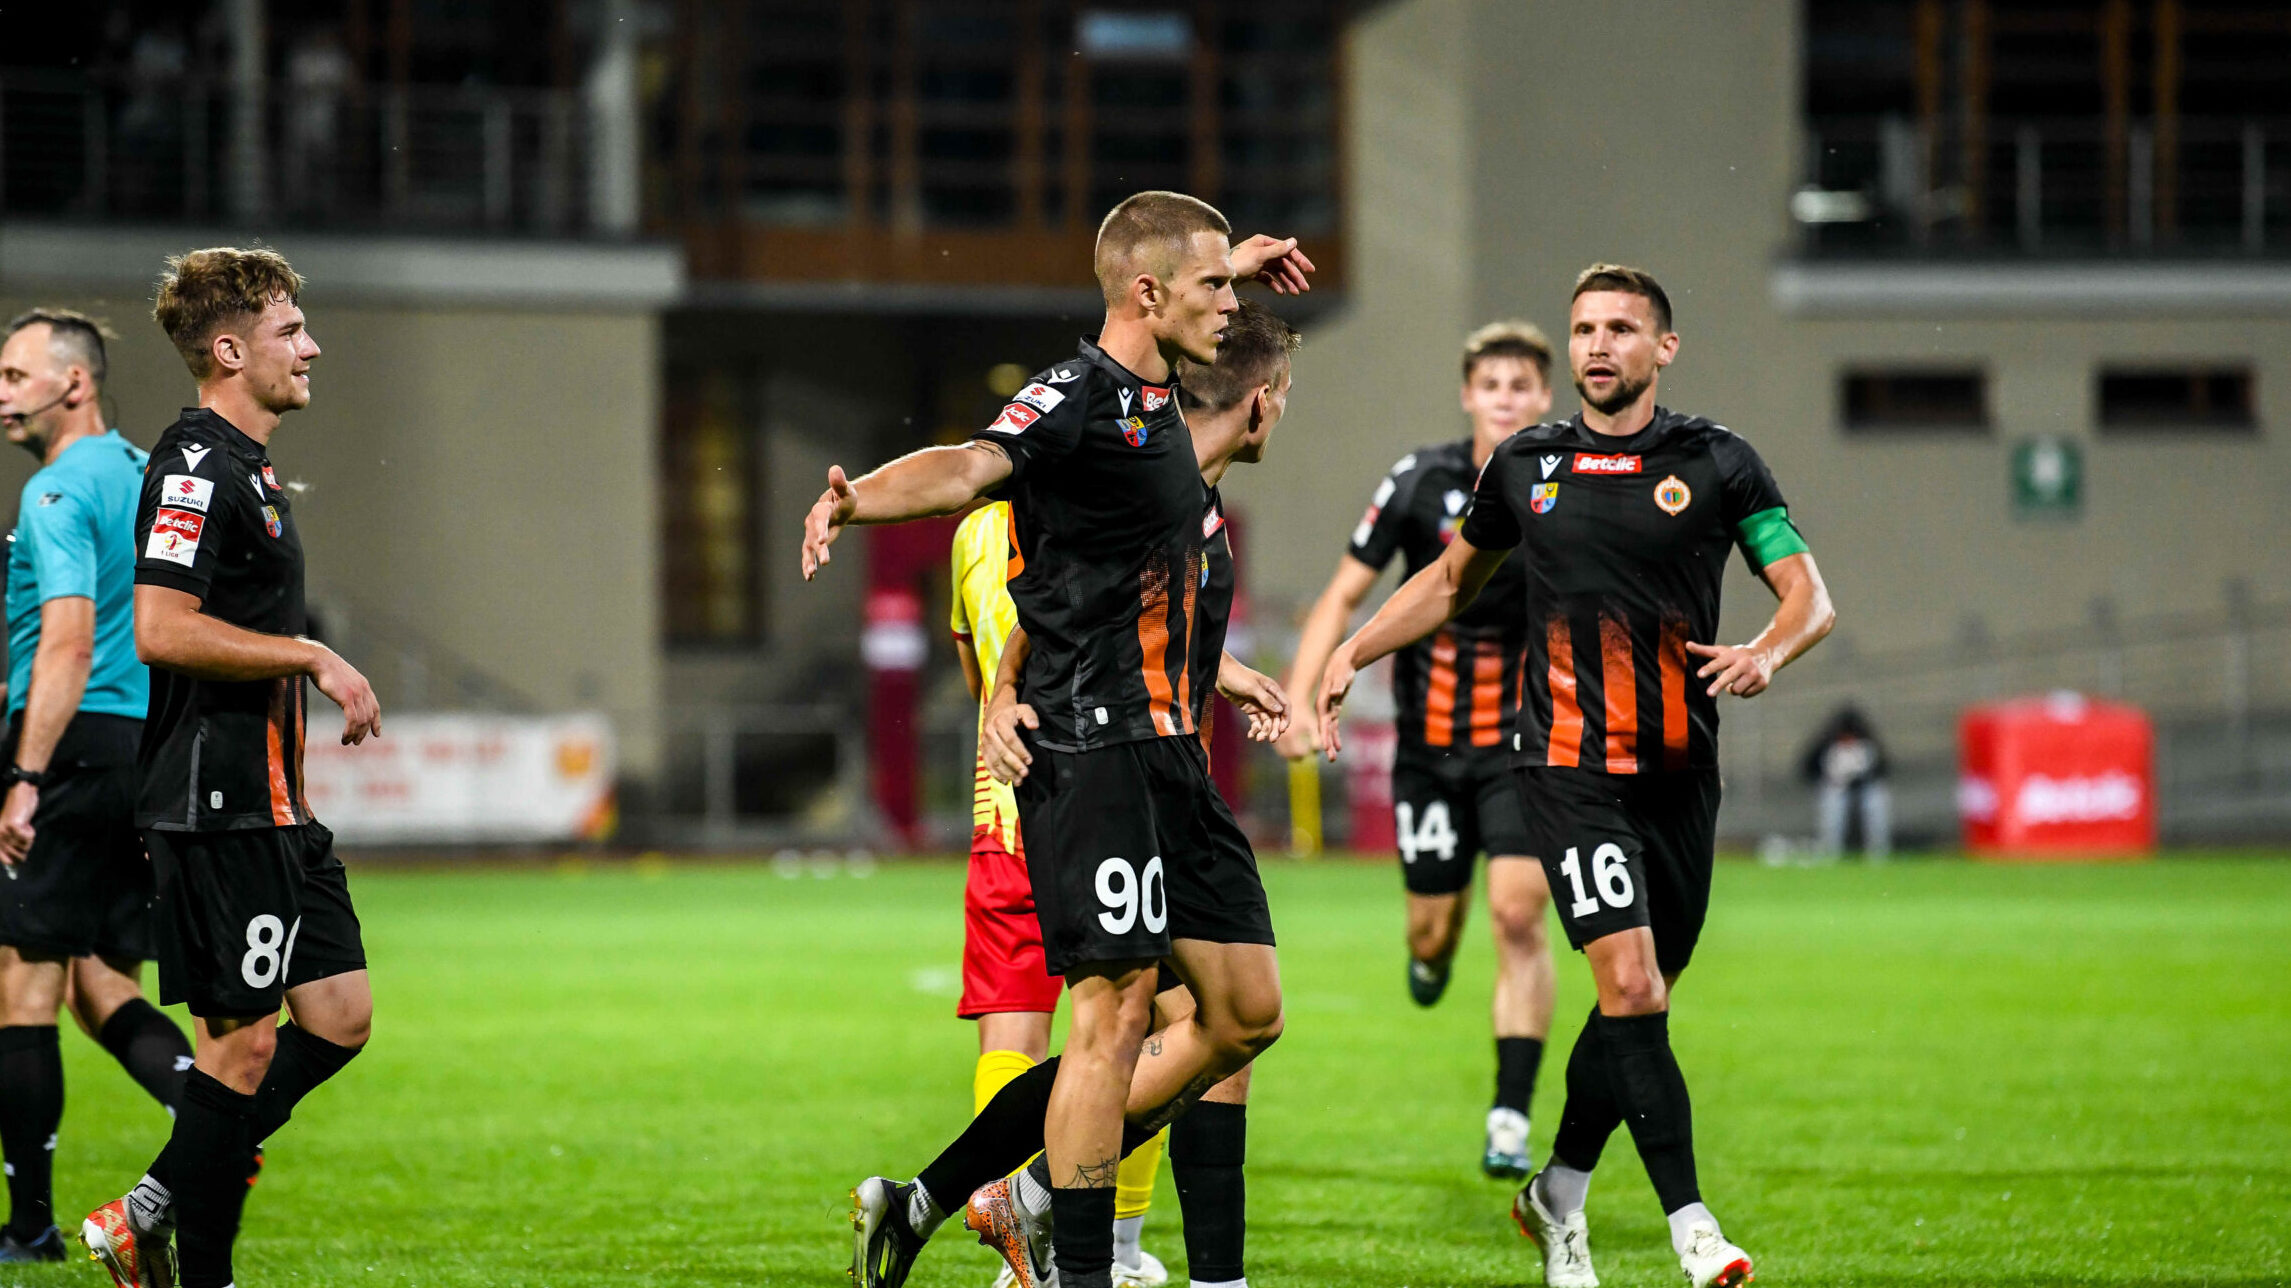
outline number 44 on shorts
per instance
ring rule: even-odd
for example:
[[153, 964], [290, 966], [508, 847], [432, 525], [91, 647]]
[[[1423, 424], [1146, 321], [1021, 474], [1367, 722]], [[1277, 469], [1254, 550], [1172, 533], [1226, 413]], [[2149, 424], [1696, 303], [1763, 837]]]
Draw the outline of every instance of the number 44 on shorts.
[[1578, 847], [1569, 847], [1559, 870], [1568, 880], [1573, 897], [1568, 914], [1578, 919], [1600, 912], [1602, 900], [1610, 908], [1621, 909], [1631, 906], [1635, 891], [1627, 865], [1627, 857], [1621, 847], [1611, 842], [1598, 845], [1592, 856], [1592, 884], [1597, 893], [1596, 899], [1586, 887]]

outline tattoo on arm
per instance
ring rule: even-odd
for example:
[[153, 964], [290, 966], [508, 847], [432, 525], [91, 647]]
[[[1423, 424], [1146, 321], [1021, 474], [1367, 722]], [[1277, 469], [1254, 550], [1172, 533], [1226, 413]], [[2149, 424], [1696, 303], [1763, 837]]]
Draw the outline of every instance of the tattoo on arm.
[[1157, 1033], [1149, 1036], [1141, 1045], [1141, 1054], [1147, 1056], [1160, 1056], [1163, 1051], [1163, 1041], [1161, 1035]]
[[1101, 1189], [1114, 1187], [1119, 1166], [1119, 1158], [1108, 1157], [1096, 1163], [1077, 1165], [1070, 1183], [1059, 1188], [1076, 1189]]

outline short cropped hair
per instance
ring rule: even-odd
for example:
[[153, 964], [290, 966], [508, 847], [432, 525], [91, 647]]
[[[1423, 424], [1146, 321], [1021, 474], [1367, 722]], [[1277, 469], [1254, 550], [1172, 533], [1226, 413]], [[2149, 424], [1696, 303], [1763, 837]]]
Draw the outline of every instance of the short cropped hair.
[[1651, 274], [1635, 267], [1601, 262], [1593, 264], [1579, 274], [1571, 300], [1589, 292], [1614, 292], [1636, 295], [1650, 301], [1658, 334], [1672, 331], [1672, 311], [1667, 294]]
[[1548, 383], [1552, 352], [1550, 341], [1539, 328], [1523, 320], [1507, 319], [1487, 324], [1474, 331], [1466, 340], [1462, 358], [1462, 378], [1469, 383], [1478, 364], [1485, 359], [1499, 357], [1519, 358], [1532, 363], [1541, 379]]
[[283, 295], [289, 303], [297, 303], [305, 280], [275, 251], [261, 247], [247, 248], [217, 247], [192, 251], [167, 259], [167, 270], [159, 280], [153, 315], [183, 357], [195, 379], [205, 380], [212, 372], [211, 339], [226, 326], [260, 315], [273, 299]]
[[117, 338], [111, 328], [102, 320], [74, 310], [55, 308], [34, 307], [18, 315], [7, 324], [5, 334], [8, 338], [31, 325], [46, 324], [50, 329], [51, 352], [67, 365], [77, 365], [86, 370], [95, 385], [102, 386], [108, 375], [107, 340]]
[[1182, 193], [1156, 190], [1137, 193], [1117, 204], [1100, 224], [1094, 255], [1094, 269], [1107, 305], [1119, 304], [1140, 269], [1165, 279], [1179, 268], [1195, 234], [1206, 230], [1230, 237], [1232, 227], [1223, 215], [1207, 203]]
[[1302, 342], [1300, 333], [1262, 304], [1244, 299], [1238, 312], [1228, 317], [1216, 361], [1209, 366], [1188, 362], [1182, 371], [1179, 392], [1181, 404], [1186, 410], [1223, 411], [1239, 403], [1259, 386], [1274, 384]]

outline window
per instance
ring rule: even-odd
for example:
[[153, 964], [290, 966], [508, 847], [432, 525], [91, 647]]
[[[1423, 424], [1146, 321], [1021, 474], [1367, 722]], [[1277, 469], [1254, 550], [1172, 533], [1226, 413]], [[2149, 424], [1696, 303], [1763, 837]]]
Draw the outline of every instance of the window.
[[2143, 367], [2104, 367], [2099, 376], [2099, 422], [2107, 430], [2213, 430], [2248, 431], [2257, 428], [2254, 378], [2249, 368]]
[[1989, 427], [1985, 373], [1975, 369], [1849, 369], [1841, 379], [1842, 424], [1849, 431], [1986, 433]]
[[755, 558], [757, 476], [753, 438], [743, 419], [743, 392], [731, 374], [717, 371], [670, 380], [671, 393], [663, 423], [661, 494], [663, 601], [670, 644], [730, 646], [752, 645], [760, 639], [759, 582]]

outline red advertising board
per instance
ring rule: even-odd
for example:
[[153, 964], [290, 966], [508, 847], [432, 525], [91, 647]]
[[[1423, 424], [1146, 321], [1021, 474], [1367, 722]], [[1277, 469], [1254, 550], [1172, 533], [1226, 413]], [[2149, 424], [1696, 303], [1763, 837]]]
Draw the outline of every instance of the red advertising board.
[[2154, 852], [2156, 833], [2153, 730], [2149, 717], [2139, 708], [2066, 693], [1971, 707], [1961, 715], [1958, 802], [1966, 851], [1977, 858], [2045, 859], [2105, 856], [2143, 856]]

